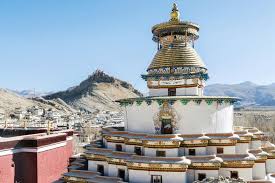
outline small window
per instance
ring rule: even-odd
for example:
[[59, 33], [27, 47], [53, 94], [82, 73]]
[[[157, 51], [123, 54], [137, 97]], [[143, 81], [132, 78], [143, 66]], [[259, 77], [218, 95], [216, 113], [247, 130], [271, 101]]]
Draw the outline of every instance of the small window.
[[134, 150], [135, 154], [140, 155], [142, 155], [141, 148], [141, 147], [136, 146]]
[[122, 151], [122, 145], [120, 144], [116, 144], [116, 151]]
[[224, 152], [224, 148], [218, 147], [217, 150], [217, 154], [223, 154]]
[[162, 176], [160, 175], [151, 175], [151, 183], [162, 183]]
[[122, 179], [124, 182], [125, 180], [125, 170], [121, 169], [118, 169], [118, 177]]
[[189, 153], [187, 153], [191, 156], [195, 156], [196, 154], [196, 150], [194, 149], [189, 149]]
[[168, 96], [176, 96], [176, 88], [168, 88]]
[[101, 176], [104, 176], [104, 166], [102, 165], [97, 165], [97, 172], [100, 173]]
[[198, 180], [201, 181], [205, 179], [206, 178], [206, 174], [204, 173], [199, 173], [198, 176]]
[[165, 157], [166, 156], [166, 152], [164, 151], [158, 151], [157, 149], [156, 154], [156, 156], [159, 157]]
[[234, 179], [238, 179], [239, 178], [238, 173], [237, 171], [231, 171], [231, 178]]

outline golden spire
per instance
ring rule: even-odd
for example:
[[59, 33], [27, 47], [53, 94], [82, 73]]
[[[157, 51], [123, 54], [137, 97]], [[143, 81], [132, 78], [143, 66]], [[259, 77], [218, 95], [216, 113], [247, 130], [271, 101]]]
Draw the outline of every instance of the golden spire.
[[176, 3], [173, 3], [173, 6], [171, 14], [170, 12], [171, 19], [170, 17], [170, 21], [179, 21], [180, 19], [180, 12], [179, 11]]

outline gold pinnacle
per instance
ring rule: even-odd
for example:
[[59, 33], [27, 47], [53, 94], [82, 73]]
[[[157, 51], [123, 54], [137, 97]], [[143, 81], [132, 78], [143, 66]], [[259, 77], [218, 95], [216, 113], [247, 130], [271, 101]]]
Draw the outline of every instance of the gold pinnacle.
[[171, 17], [170, 21], [179, 21], [180, 19], [180, 12], [179, 11], [176, 3], [173, 3], [172, 13], [171, 11], [170, 15]]

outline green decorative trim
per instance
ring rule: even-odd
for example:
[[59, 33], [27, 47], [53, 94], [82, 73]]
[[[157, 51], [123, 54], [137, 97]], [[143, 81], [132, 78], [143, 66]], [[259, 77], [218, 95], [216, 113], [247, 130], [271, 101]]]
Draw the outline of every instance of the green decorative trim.
[[232, 102], [230, 100], [226, 99], [225, 98], [224, 103], [230, 104]]
[[133, 105], [133, 101], [129, 100], [125, 100], [121, 102], [120, 101], [120, 106], [126, 107], [130, 105], [130, 106]]
[[232, 105], [234, 104], [238, 101], [233, 100], [231, 100], [229, 101], [230, 105]]
[[175, 105], [173, 104], [177, 101], [175, 100], [170, 100], [167, 102], [171, 105]]
[[194, 102], [198, 105], [200, 105], [202, 101], [201, 99], [196, 99], [192, 101]]
[[232, 105], [239, 101], [239, 99], [235, 98], [194, 98], [181, 98], [173, 97], [169, 96], [171, 97], [156, 98], [152, 97], [153, 98], [148, 97], [140, 98], [136, 98], [124, 99], [116, 101], [117, 102], [119, 102], [120, 106], [124, 106], [124, 107], [133, 105], [135, 102], [135, 105], [140, 106], [144, 101], [148, 104], [146, 105], [151, 105], [153, 101], [156, 101], [160, 107], [166, 101], [171, 105], [175, 105], [173, 104], [177, 101], [180, 101], [182, 105], [186, 105], [191, 101], [195, 102], [196, 104], [200, 105], [202, 101], [205, 101], [208, 105], [212, 105], [214, 103], [212, 102], [217, 102], [218, 105], [225, 104], [230, 105], [228, 104]]
[[211, 99], [210, 99], [206, 99], [205, 102], [209, 105], [210, 105], [215, 101]]
[[146, 100], [146, 102], [148, 106], [152, 104], [152, 100]]
[[163, 103], [165, 101], [161, 99], [160, 99], [157, 99], [157, 102], [160, 107]]
[[187, 105], [190, 101], [190, 99], [181, 99], [180, 101], [183, 105]]
[[224, 103], [224, 100], [220, 99], [216, 101], [218, 102], [217, 103], [220, 105]]
[[141, 100], [137, 100], [136, 103], [139, 107], [141, 105], [143, 101]]
[[167, 79], [167, 80], [172, 77], [177, 78], [183, 79], [187, 79], [198, 78], [206, 81], [207, 79], [208, 81], [209, 77], [207, 73], [196, 73], [192, 74], [157, 74], [145, 75], [147, 74], [141, 75], [142, 79], [144, 79], [146, 81], [150, 78], [152, 80], [159, 80], [161, 78]]

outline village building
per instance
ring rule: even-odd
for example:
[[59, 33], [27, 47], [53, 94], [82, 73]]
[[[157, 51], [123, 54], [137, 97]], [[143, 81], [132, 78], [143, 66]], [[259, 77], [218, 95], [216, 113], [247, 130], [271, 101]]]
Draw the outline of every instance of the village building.
[[47, 183], [57, 181], [59, 180], [61, 174], [67, 172], [67, 167], [69, 163], [69, 159], [73, 154], [73, 130], [57, 131], [48, 131], [44, 128], [30, 128], [26, 129], [22, 128], [0, 128], [0, 183]]

